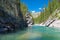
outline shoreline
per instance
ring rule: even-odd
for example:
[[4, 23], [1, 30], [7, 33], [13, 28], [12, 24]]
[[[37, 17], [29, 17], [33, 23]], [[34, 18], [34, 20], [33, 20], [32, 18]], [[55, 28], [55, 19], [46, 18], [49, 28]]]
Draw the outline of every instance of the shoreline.
[[[49, 27], [53, 27], [60, 28], [60, 20], [57, 20], [53, 22]], [[33, 24], [35, 25], [42, 26], [46, 26], [46, 25], [42, 23], [40, 24]]]

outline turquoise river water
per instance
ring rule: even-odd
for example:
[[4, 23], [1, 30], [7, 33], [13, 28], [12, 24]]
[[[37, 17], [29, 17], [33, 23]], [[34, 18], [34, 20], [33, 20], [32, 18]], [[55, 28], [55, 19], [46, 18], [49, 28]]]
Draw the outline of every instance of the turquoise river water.
[[15, 32], [17, 33], [4, 34], [0, 34], [0, 40], [60, 40], [60, 28], [47, 27], [39, 26], [33, 26], [28, 28], [26, 29], [28, 30], [21, 31]]

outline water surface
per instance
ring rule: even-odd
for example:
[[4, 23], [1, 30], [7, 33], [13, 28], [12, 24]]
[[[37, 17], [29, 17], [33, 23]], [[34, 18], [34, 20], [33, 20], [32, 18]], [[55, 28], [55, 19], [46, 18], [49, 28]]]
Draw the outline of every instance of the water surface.
[[15, 33], [6, 34], [2, 34], [2, 36], [0, 33], [0, 40], [60, 40], [60, 28], [55, 28], [49, 27], [37, 26], [34, 26], [27, 28], [27, 30], [23, 31], [19, 31]]

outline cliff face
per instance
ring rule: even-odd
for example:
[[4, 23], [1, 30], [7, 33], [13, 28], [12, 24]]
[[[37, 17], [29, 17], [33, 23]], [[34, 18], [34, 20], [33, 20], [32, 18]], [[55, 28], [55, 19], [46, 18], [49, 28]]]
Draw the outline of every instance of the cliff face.
[[[2, 24], [2, 25], [6, 26], [7, 30], [9, 25], [10, 27], [9, 29], [11, 30], [12, 29], [14, 30], [14, 29], [20, 28], [20, 29], [23, 29], [27, 27], [27, 23], [25, 21], [24, 22], [23, 15], [22, 15], [22, 12], [20, 11], [20, 1], [19, 0], [0, 0], [0, 20], [1, 22], [0, 22], [1, 24], [0, 25]], [[3, 23], [3, 24], [2, 23]]]
[[22, 13], [21, 12], [19, 13], [20, 9], [20, 5], [18, 1], [17, 3], [17, 0], [0, 0], [0, 7], [3, 7], [4, 11], [7, 12], [8, 12], [8, 14], [14, 17], [18, 17], [18, 15]]

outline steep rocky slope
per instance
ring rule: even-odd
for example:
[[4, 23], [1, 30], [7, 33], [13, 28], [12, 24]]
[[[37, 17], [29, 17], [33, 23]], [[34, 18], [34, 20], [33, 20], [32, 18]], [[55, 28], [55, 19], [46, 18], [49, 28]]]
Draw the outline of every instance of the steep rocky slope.
[[20, 6], [20, 1], [18, 0], [0, 0], [0, 32], [3, 31], [7, 31], [5, 30], [10, 31], [17, 30], [19, 27], [19, 29], [23, 29], [27, 27], [27, 23], [26, 22], [23, 18], [22, 11], [21, 13]]

